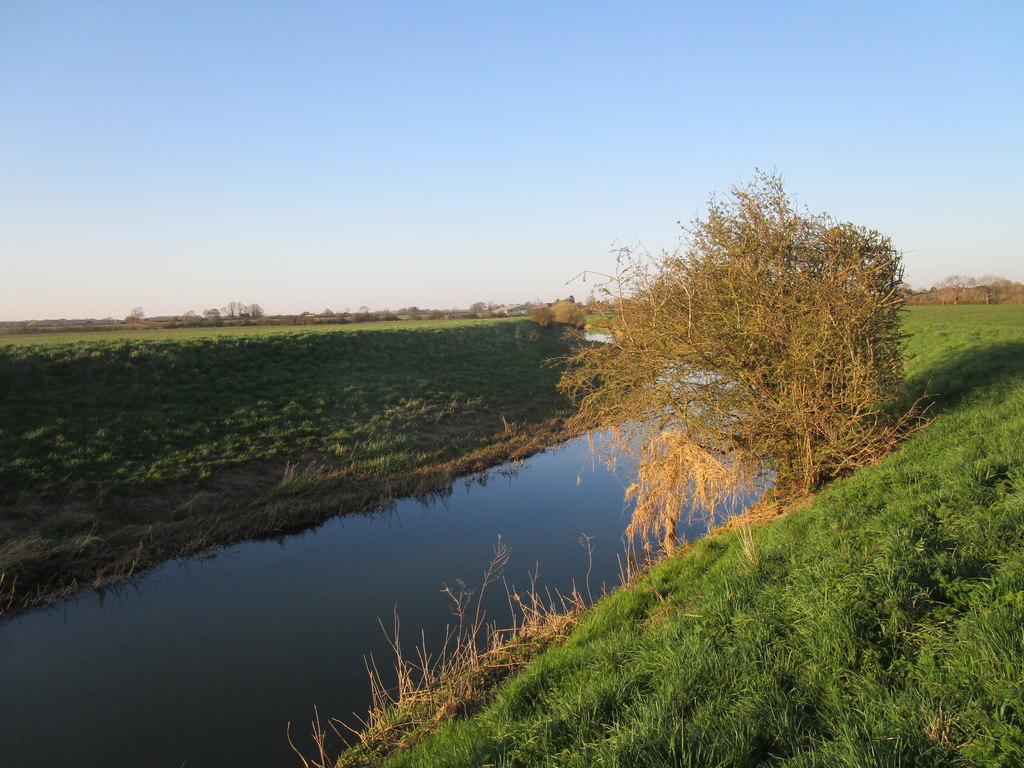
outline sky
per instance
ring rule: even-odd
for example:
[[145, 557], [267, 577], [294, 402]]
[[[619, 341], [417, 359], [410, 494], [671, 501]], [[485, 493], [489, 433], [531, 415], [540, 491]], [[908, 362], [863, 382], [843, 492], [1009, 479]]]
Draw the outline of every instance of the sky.
[[255, 301], [270, 314], [349, 309], [446, 308], [589, 295], [582, 271], [613, 272], [615, 247], [640, 245], [653, 253], [677, 248], [683, 223], [702, 215], [710, 196], [751, 180], [758, 169], [777, 171], [800, 206], [884, 232], [904, 254], [906, 280], [917, 289], [952, 274], [996, 275], [1024, 282], [1024, 2], [696, 2], [493, 2], [89, 0], [5, 0], [0, 5], [0, 320], [123, 316], [139, 305], [152, 317]]

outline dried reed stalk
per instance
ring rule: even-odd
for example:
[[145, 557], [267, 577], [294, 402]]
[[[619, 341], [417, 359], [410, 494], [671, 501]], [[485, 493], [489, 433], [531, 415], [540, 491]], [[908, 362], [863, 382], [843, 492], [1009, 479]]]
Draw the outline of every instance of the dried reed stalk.
[[[352, 733], [359, 741], [342, 754], [337, 765], [374, 765], [390, 754], [412, 745], [447, 721], [484, 703], [502, 680], [527, 664], [539, 650], [565, 638], [593, 602], [577, 586], [567, 595], [536, 588], [537, 573], [532, 574], [529, 590], [522, 594], [505, 585], [512, 616], [511, 626], [503, 630], [487, 622], [482, 599], [488, 587], [499, 580], [509, 558], [509, 550], [499, 537], [491, 563], [485, 571], [479, 590], [474, 593], [459, 581], [457, 587], [442, 590], [451, 598], [456, 623], [448, 628], [440, 649], [431, 654], [423, 637], [411, 656], [402, 649], [400, 624], [397, 614], [387, 640], [394, 655], [392, 685], [387, 685], [372, 656], [366, 663], [371, 685], [372, 707], [357, 729], [333, 718], [327, 723], [338, 737], [342, 728]], [[326, 768], [328, 751], [326, 743], [329, 734], [316, 715], [312, 729], [317, 753], [312, 759], [300, 756], [306, 768]], [[588, 583], [584, 592], [591, 594]]]
[[641, 448], [636, 481], [627, 488], [626, 497], [637, 501], [625, 536], [643, 539], [645, 551], [649, 551], [651, 538], [657, 539], [663, 552], [669, 555], [677, 546], [676, 529], [685, 512], [691, 520], [705, 515], [713, 523], [716, 510], [722, 505], [735, 504], [754, 488], [755, 477], [750, 465], [740, 457], [722, 458], [707, 451], [679, 430], [666, 430], [648, 438]]

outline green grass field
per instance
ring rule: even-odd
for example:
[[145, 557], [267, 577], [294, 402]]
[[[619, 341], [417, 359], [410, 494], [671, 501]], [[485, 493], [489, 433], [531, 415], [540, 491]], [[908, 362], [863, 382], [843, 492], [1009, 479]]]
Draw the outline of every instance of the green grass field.
[[933, 421], [886, 460], [833, 484], [810, 504], [753, 530], [747, 542], [733, 530], [722, 530], [653, 569], [635, 584], [601, 601], [565, 644], [547, 651], [501, 689], [492, 703], [474, 717], [449, 724], [432, 738], [388, 764], [395, 766], [801, 766], [1024, 766], [1024, 307], [921, 307], [908, 314], [908, 400], [925, 390], [933, 394]]
[[424, 320], [380, 321], [343, 324], [279, 325], [234, 325], [199, 327], [137, 329], [133, 328], [113, 328], [91, 331], [49, 331], [37, 333], [22, 333], [0, 334], [0, 345], [32, 346], [87, 342], [184, 340], [196, 338], [245, 337], [272, 335], [292, 335], [299, 333], [359, 332], [366, 330], [431, 329], [459, 327], [469, 327], [480, 324], [515, 323], [514, 319], [482, 320]]
[[103, 566], [106, 552], [127, 556], [144, 538], [153, 557], [169, 555], [185, 536], [189, 548], [318, 519], [330, 510], [358, 508], [398, 493], [432, 489], [446, 477], [502, 461], [552, 437], [569, 405], [555, 389], [559, 371], [546, 363], [569, 349], [561, 334], [524, 321], [335, 326], [315, 331], [253, 328], [251, 333], [192, 334], [187, 330], [159, 331], [143, 338], [100, 338], [88, 333], [82, 341], [0, 346], [0, 572], [7, 587], [67, 582], [65, 570], [79, 582], [89, 574], [68, 567], [67, 552], [82, 551]]

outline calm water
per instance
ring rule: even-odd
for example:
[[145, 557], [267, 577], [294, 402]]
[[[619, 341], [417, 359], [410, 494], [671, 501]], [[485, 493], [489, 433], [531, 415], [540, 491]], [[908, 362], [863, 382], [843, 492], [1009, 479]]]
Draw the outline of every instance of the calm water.
[[[490, 472], [482, 482], [457, 483], [447, 497], [426, 504], [409, 498], [373, 515], [339, 518], [309, 532], [274, 541], [252, 542], [218, 550], [213, 557], [168, 563], [114, 593], [85, 592], [50, 609], [25, 614], [0, 625], [0, 766], [169, 766], [300, 766], [285, 739], [287, 722], [299, 746], [307, 746], [313, 710], [352, 722], [351, 712], [364, 713], [370, 698], [363, 658], [372, 653], [382, 668], [390, 663], [381, 620], [390, 629], [396, 612], [409, 639], [423, 628], [436, 641], [451, 616], [443, 588], [461, 579], [471, 587], [479, 583], [499, 534], [512, 551], [504, 576], [510, 584], [526, 588], [530, 572], [539, 568], [539, 585], [567, 591], [574, 581], [582, 587], [589, 566], [591, 590], [617, 585], [622, 532], [627, 522], [621, 480], [592, 461], [585, 438], [533, 457], [522, 465]], [[501, 619], [505, 595], [497, 584], [487, 615]], [[579, 540], [591, 536], [592, 564]]]

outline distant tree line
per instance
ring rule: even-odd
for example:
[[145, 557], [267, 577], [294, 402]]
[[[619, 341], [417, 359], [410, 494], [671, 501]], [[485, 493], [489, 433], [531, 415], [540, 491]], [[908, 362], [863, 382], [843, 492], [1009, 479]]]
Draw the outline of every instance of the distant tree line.
[[907, 289], [907, 303], [918, 305], [1002, 304], [1024, 304], [1024, 284], [999, 277], [990, 275], [977, 278], [959, 275], [952, 275], [937, 282], [930, 288], [919, 291]]
[[[319, 312], [306, 311], [296, 314], [268, 315], [258, 303], [231, 302], [221, 308], [208, 308], [199, 313], [190, 310], [178, 315], [148, 317], [142, 305], [132, 308], [123, 319], [65, 319], [8, 321], [0, 323], [0, 334], [11, 334], [85, 330], [109, 330], [115, 328], [186, 328], [190, 327], [342, 325], [351, 323], [382, 322], [408, 320], [458, 320], [529, 315], [543, 326], [553, 323], [583, 326], [584, 308], [571, 296], [551, 303], [535, 300], [513, 305], [499, 305], [492, 302], [475, 302], [466, 309], [431, 309], [412, 306], [396, 309], [371, 310], [365, 304], [354, 311], [337, 311], [327, 308]], [[593, 297], [589, 297], [588, 306], [594, 305]]]

